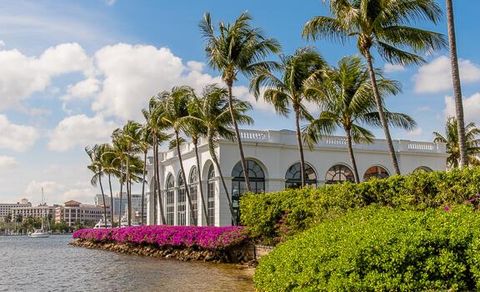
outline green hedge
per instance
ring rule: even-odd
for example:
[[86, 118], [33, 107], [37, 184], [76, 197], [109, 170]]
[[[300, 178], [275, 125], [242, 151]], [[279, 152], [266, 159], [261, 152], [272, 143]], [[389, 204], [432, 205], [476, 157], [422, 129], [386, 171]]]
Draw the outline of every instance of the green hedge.
[[348, 183], [333, 185], [327, 185], [316, 188], [308, 188], [261, 194], [248, 194], [242, 197], [240, 204], [242, 225], [248, 226], [253, 236], [268, 244], [274, 244], [282, 241], [287, 237], [317, 224], [328, 218], [336, 217], [351, 209], [363, 207], [372, 204], [395, 207], [404, 209], [423, 210], [429, 207], [436, 207], [463, 202], [480, 192], [480, 168], [470, 168], [461, 170], [456, 169], [448, 172], [417, 172], [413, 174], [404, 176], [395, 176], [385, 179], [375, 179], [358, 184]]
[[478, 291], [480, 287], [480, 215], [470, 206], [460, 205], [448, 211], [441, 209], [430, 209], [426, 211], [398, 210], [390, 208], [373, 206], [350, 212], [334, 220], [328, 220], [316, 227], [297, 235], [292, 239], [279, 245], [269, 254], [261, 259], [254, 276], [256, 288], [260, 291], [396, 291], [466, 291]]

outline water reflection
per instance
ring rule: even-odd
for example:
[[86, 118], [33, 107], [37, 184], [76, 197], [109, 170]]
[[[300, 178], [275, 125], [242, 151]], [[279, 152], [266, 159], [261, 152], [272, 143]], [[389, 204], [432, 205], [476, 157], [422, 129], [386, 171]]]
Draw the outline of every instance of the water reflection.
[[117, 253], [67, 246], [70, 236], [53, 236], [46, 239], [34, 239], [26, 237], [0, 237], [0, 256], [2, 260], [0, 267], [0, 291], [139, 291], [253, 291], [252, 281], [247, 271], [239, 269], [236, 265], [223, 265], [194, 262], [188, 262], [122, 255]]

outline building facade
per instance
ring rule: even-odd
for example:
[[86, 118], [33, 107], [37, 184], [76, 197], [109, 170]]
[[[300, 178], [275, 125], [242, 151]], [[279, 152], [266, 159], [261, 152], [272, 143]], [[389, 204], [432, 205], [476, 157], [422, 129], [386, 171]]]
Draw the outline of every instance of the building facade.
[[49, 206], [45, 204], [41, 204], [37, 206], [33, 206], [13, 207], [11, 208], [12, 218], [18, 218], [22, 216], [23, 220], [29, 217], [36, 218], [53, 218], [55, 211], [56, 206]]
[[[149, 166], [148, 224], [188, 225], [213, 225], [220, 226], [233, 224], [229, 204], [231, 200], [234, 214], [238, 213], [239, 198], [246, 191], [243, 172], [239, 157], [237, 144], [231, 141], [220, 139], [215, 150], [218, 157], [220, 170], [213, 162], [208, 150], [208, 146], [204, 140], [199, 142], [200, 173], [197, 167], [194, 149], [191, 143], [182, 144], [181, 150], [186, 174], [186, 181], [181, 174], [179, 162], [175, 149], [159, 153], [160, 197], [151, 195], [154, 191], [153, 174], [153, 165]], [[295, 132], [287, 130], [276, 131], [242, 130], [241, 134], [246, 159], [251, 190], [256, 193], [276, 191], [288, 188], [297, 187], [301, 184], [299, 156]], [[317, 185], [336, 183], [354, 179], [345, 137], [327, 136], [311, 148], [305, 147], [306, 176], [308, 185]], [[446, 170], [446, 149], [444, 144], [403, 140], [394, 140], [394, 146], [402, 175], [421, 169], [425, 171]], [[379, 139], [370, 144], [353, 144], [360, 180], [367, 180], [371, 177], [387, 177], [394, 173], [393, 167], [385, 140]], [[186, 195], [186, 187], [190, 190], [191, 198], [190, 203]], [[220, 180], [219, 169], [222, 173], [225, 181], [225, 187]], [[198, 183], [200, 176], [202, 185]], [[199, 194], [203, 191], [203, 197]]]
[[12, 215], [11, 209], [15, 207], [31, 207], [32, 205], [27, 199], [23, 199], [19, 202], [15, 203], [0, 203], [0, 221], [4, 221], [7, 216]]
[[[94, 205], [87, 204], [83, 204], [73, 200], [71, 200], [64, 203], [64, 206], [57, 206], [55, 209], [55, 223], [65, 222], [68, 226], [72, 226], [78, 223], [94, 226], [100, 219], [103, 219], [104, 213], [103, 207]], [[109, 216], [109, 208], [107, 208], [107, 216]]]

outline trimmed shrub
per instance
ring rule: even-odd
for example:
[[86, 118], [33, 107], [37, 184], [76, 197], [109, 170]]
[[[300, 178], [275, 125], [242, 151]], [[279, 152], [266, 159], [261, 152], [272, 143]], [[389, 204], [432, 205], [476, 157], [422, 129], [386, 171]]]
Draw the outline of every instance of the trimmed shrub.
[[261, 258], [254, 277], [256, 288], [260, 291], [289, 291], [293, 290], [310, 291], [423, 291], [447, 290], [451, 291], [466, 290], [472, 291], [480, 289], [480, 215], [470, 206], [460, 205], [451, 209], [429, 209], [425, 211], [397, 210], [391, 208], [372, 206], [349, 212], [345, 215], [333, 220], [329, 220], [296, 236], [292, 239], [279, 245], [269, 254]]
[[265, 243], [272, 244], [282, 241], [289, 236], [304, 230], [327, 219], [337, 217], [343, 214], [348, 210], [367, 206], [371, 204], [414, 210], [424, 210], [431, 207], [435, 208], [448, 205], [461, 203], [476, 195], [480, 190], [480, 168], [466, 168], [461, 170], [457, 169], [446, 172], [418, 172], [404, 176], [393, 176], [386, 179], [374, 179], [357, 184], [347, 183], [332, 185], [326, 185], [315, 188], [292, 189], [278, 192], [259, 194], [248, 194], [242, 197], [240, 204], [242, 225], [248, 226], [252, 236]]

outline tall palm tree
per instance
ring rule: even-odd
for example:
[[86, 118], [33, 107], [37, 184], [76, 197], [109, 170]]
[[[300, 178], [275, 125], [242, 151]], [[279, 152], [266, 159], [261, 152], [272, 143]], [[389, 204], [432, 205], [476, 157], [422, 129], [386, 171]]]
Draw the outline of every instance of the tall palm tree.
[[260, 95], [261, 88], [265, 88], [263, 95], [263, 99], [267, 102], [273, 104], [277, 113], [287, 117], [291, 107], [294, 112], [298, 146], [300, 155], [301, 177], [302, 188], [305, 184], [305, 166], [304, 153], [300, 120], [311, 115], [305, 107], [305, 81], [327, 65], [319, 53], [310, 48], [304, 48], [296, 51], [293, 56], [281, 56], [281, 63], [276, 70], [280, 73], [281, 77], [277, 77], [274, 72], [265, 68], [261, 68], [255, 72], [254, 76], [251, 81], [250, 87], [257, 99]]
[[456, 111], [456, 120], [458, 137], [459, 159], [459, 165], [462, 167], [468, 164], [470, 160], [468, 155], [466, 131], [464, 117], [463, 102], [462, 97], [461, 84], [458, 65], [458, 61], [456, 43], [454, 16], [452, 0], [446, 0], [447, 23], [450, 52], [451, 71]]
[[254, 120], [245, 113], [252, 108], [248, 102], [241, 101], [235, 98], [230, 99], [228, 96], [228, 90], [219, 87], [215, 85], [208, 85], [204, 90], [201, 98], [195, 99], [190, 103], [189, 107], [191, 111], [195, 111], [195, 115], [189, 116], [189, 119], [199, 122], [206, 128], [209, 151], [211, 157], [218, 171], [226, 196], [233, 221], [237, 223], [239, 218], [235, 218], [235, 214], [230, 196], [215, 149], [219, 138], [234, 139], [235, 135], [230, 129], [233, 120], [230, 118], [231, 108], [233, 108], [234, 120], [241, 124], [252, 124]]
[[[174, 133], [174, 137], [175, 141], [173, 145], [175, 146], [181, 170], [181, 174], [184, 182], [188, 182], [187, 179], [180, 147], [181, 142], [180, 138], [180, 134], [183, 129], [184, 118], [188, 116], [188, 105], [191, 99], [194, 95], [194, 92], [192, 88], [187, 86], [181, 86], [179, 87], [175, 87], [170, 91], [165, 91], [160, 94], [160, 98], [164, 104], [164, 113], [162, 117], [162, 120], [168, 128], [172, 129]], [[189, 188], [186, 186], [185, 191], [187, 197], [190, 210], [190, 217], [192, 220], [194, 211]]]
[[113, 146], [110, 144], [104, 144], [105, 146], [104, 153], [103, 153], [101, 158], [104, 170], [104, 172], [107, 176], [108, 180], [110, 197], [110, 219], [113, 227], [114, 217], [114, 206], [113, 191], [111, 178], [113, 174], [116, 177], [118, 170], [117, 166], [114, 163], [113, 157], [105, 154], [110, 152], [113, 151]]
[[[145, 119], [145, 127], [151, 138], [153, 157], [153, 194], [154, 202], [155, 204], [155, 198], [158, 203], [160, 212], [160, 220], [161, 224], [165, 224], [166, 220], [164, 212], [163, 203], [161, 196], [161, 188], [159, 171], [159, 158], [158, 153], [160, 144], [170, 139], [170, 135], [168, 135], [163, 132], [166, 126], [162, 119], [164, 112], [164, 106], [158, 95], [150, 98], [147, 110], [143, 108], [142, 113]], [[157, 206], [154, 204], [154, 222], [157, 223]]]
[[[385, 60], [393, 64], [400, 64], [404, 65], [421, 63], [425, 60], [417, 54], [423, 52], [434, 50], [445, 46], [446, 42], [442, 35], [434, 32], [408, 26], [418, 20], [425, 20], [437, 23], [440, 19], [442, 13], [440, 7], [432, 0], [331, 0], [329, 7], [333, 17], [321, 16], [316, 16], [306, 23], [303, 30], [303, 35], [309, 39], [326, 38], [343, 41], [351, 37], [356, 39], [358, 50], [366, 59], [375, 100], [394, 168], [396, 173], [400, 174], [397, 157], [396, 157], [387, 121], [383, 109], [382, 101], [378, 86], [373, 63], [372, 48], [376, 49], [379, 55]], [[414, 52], [409, 52], [403, 49], [410, 49]]]
[[128, 207], [127, 214], [128, 226], [131, 226], [132, 222], [132, 193], [131, 189], [132, 183], [132, 176], [131, 169], [134, 169], [135, 167], [132, 160], [133, 156], [140, 151], [137, 141], [141, 140], [142, 131], [142, 126], [140, 123], [133, 121], [127, 121], [123, 128], [121, 132], [121, 140], [123, 141], [124, 149], [126, 153], [126, 159], [125, 163], [126, 177], [127, 203]]
[[103, 164], [101, 160], [102, 155], [104, 151], [104, 146], [96, 144], [92, 147], [85, 147], [85, 151], [89, 157], [91, 163], [87, 167], [93, 174], [91, 181], [91, 185], [95, 186], [99, 184], [102, 196], [102, 200], [104, 212], [104, 223], [106, 228], [107, 224], [107, 212], [105, 195], [102, 182], [102, 177], [104, 174]]
[[250, 191], [250, 187], [245, 157], [237, 121], [235, 119], [234, 114], [232, 88], [239, 72], [249, 77], [257, 70], [261, 68], [269, 69], [277, 65], [273, 62], [264, 61], [270, 53], [278, 53], [280, 50], [280, 46], [276, 39], [266, 38], [260, 29], [252, 27], [250, 23], [251, 19], [250, 15], [245, 12], [240, 15], [232, 24], [219, 23], [217, 33], [212, 23], [211, 18], [209, 13], [205, 13], [204, 17], [200, 24], [200, 28], [206, 41], [206, 46], [205, 50], [207, 55], [208, 63], [212, 68], [221, 71], [223, 81], [227, 84], [230, 115], [235, 132], [235, 137], [238, 144], [242, 166], [244, 173], [247, 191]]
[[[200, 116], [197, 106], [200, 102], [198, 96], [193, 96], [189, 103], [188, 108], [188, 116], [184, 119], [183, 124], [184, 133], [191, 138], [195, 153], [196, 161], [196, 165], [198, 177], [198, 181], [200, 192], [200, 196], [204, 214], [206, 222], [208, 221], [207, 207], [204, 194], [204, 190], [202, 180], [202, 174], [199, 154], [198, 150], [199, 142], [202, 137], [206, 137], [207, 133], [207, 129], [204, 124], [200, 121], [198, 119]], [[191, 117], [195, 117], [196, 119], [192, 119]]]
[[138, 146], [141, 151], [143, 154], [143, 160], [142, 181], [141, 203], [141, 225], [144, 225], [144, 211], [145, 205], [144, 207], [145, 193], [146, 175], [147, 159], [147, 155], [149, 150], [152, 143], [151, 138], [148, 131], [146, 126], [142, 126], [141, 131], [141, 140], [137, 141]]
[[[353, 149], [353, 143], [369, 143], [373, 141], [374, 135], [362, 125], [381, 126], [379, 115], [374, 98], [368, 70], [359, 57], [344, 57], [338, 63], [338, 67], [323, 70], [321, 79], [311, 79], [306, 82], [306, 93], [312, 97], [319, 105], [321, 111], [318, 118], [313, 120], [305, 129], [307, 142], [316, 142], [321, 135], [328, 134], [333, 134], [337, 127], [343, 129], [346, 135], [349, 155], [354, 172], [355, 182], [359, 183], [360, 179]], [[390, 112], [383, 108], [390, 126], [398, 126], [410, 130], [415, 127], [416, 123], [411, 117], [405, 114]], [[379, 91], [382, 97], [391, 94], [397, 94], [400, 90], [399, 83], [384, 78], [377, 72], [377, 83]]]
[[[434, 143], [445, 143], [446, 145], [448, 157], [447, 158], [447, 163], [449, 168], [455, 168], [461, 165], [460, 147], [459, 144], [457, 119], [454, 117], [449, 117], [446, 122], [445, 129], [445, 136], [437, 132], [433, 132], [434, 136]], [[475, 123], [472, 122], [467, 124], [465, 128], [467, 163], [471, 165], [480, 165], [479, 154], [480, 156], [480, 141], [479, 137], [480, 133], [480, 128], [476, 127]]]

